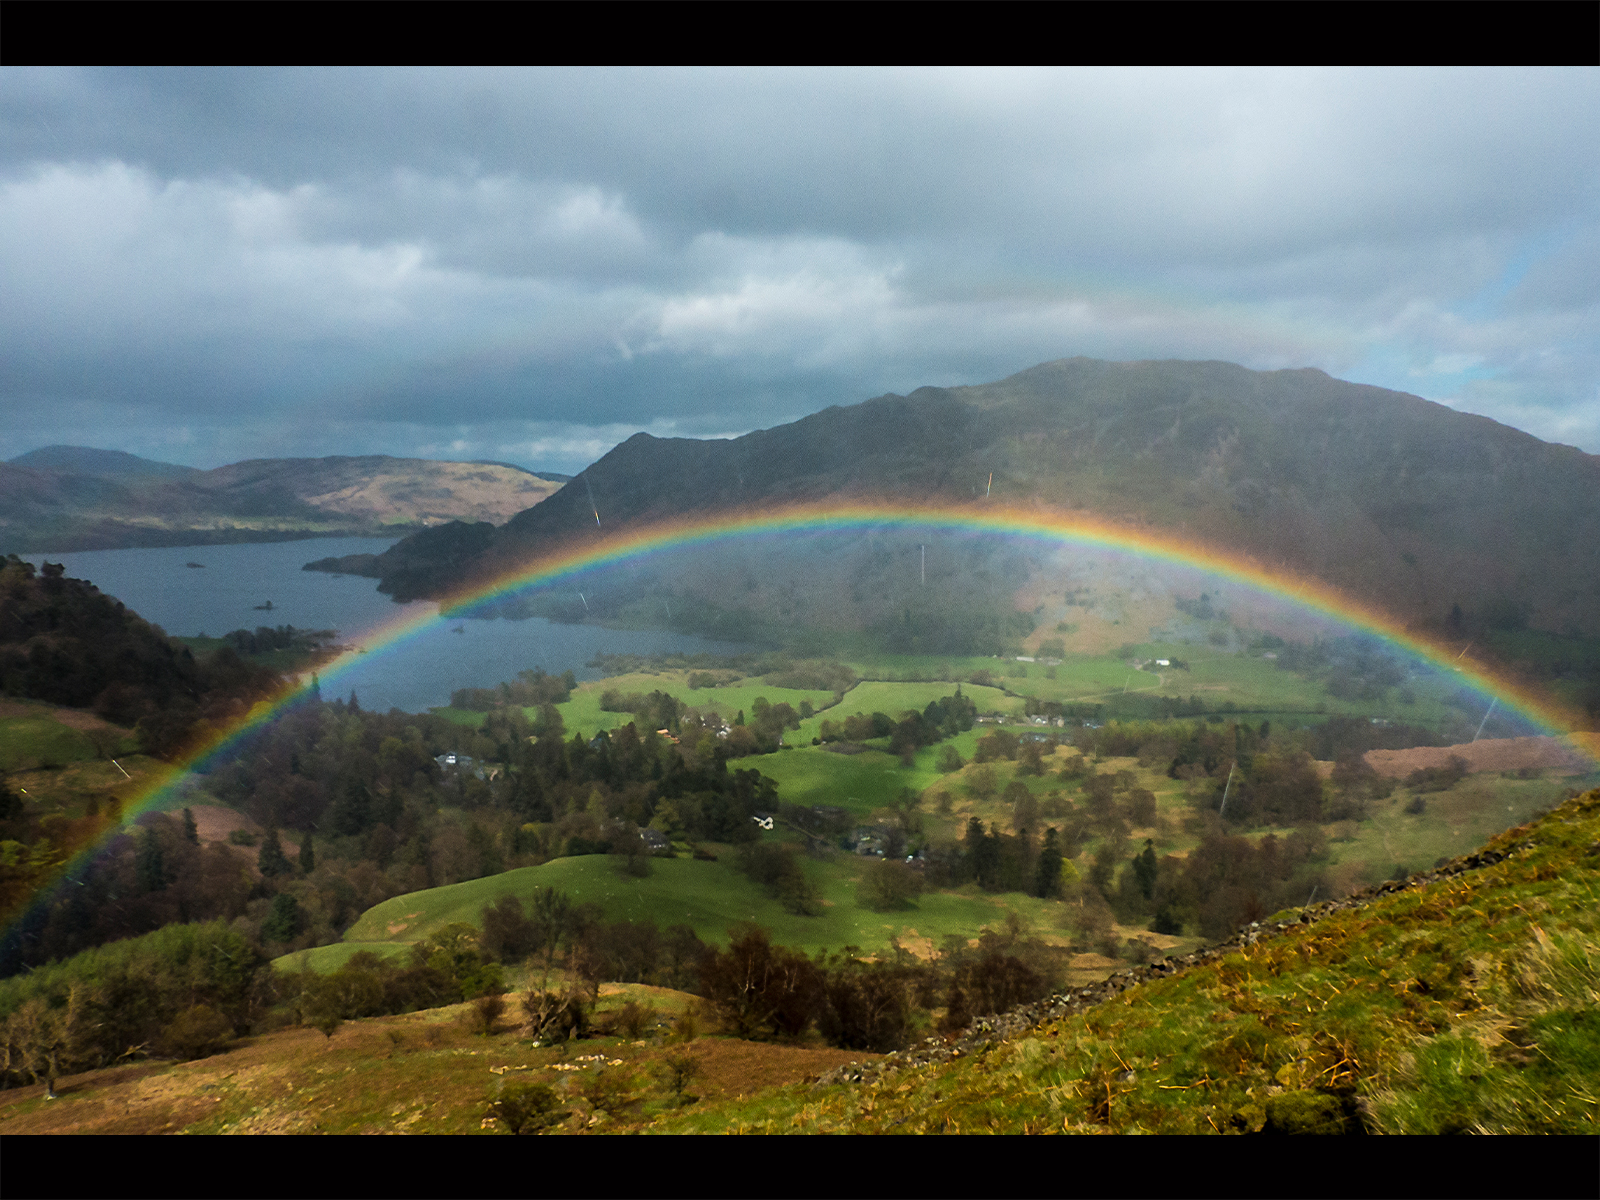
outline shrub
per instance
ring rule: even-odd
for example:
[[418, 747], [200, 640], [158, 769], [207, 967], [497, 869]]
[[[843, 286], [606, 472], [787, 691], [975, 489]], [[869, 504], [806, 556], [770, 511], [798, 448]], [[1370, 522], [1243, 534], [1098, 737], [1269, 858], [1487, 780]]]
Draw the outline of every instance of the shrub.
[[632, 1040], [637, 1040], [655, 1023], [656, 1011], [653, 1005], [641, 1005], [630, 999], [615, 1014], [614, 1025], [624, 1036]]
[[699, 1056], [685, 1050], [665, 1054], [658, 1062], [656, 1068], [659, 1077], [669, 1093], [675, 1106], [683, 1106], [694, 1102], [698, 1097], [687, 1093], [687, 1087], [703, 1072], [703, 1064]]
[[560, 1100], [552, 1088], [543, 1083], [514, 1083], [501, 1085], [498, 1096], [490, 1104], [489, 1115], [503, 1126], [510, 1134], [533, 1134], [555, 1125], [567, 1116], [568, 1112], [559, 1108]]
[[164, 1055], [185, 1060], [198, 1059], [215, 1053], [234, 1037], [233, 1025], [224, 1015], [205, 1005], [196, 1005], [178, 1015], [163, 1031], [158, 1050]]
[[472, 1033], [482, 1036], [490, 1035], [494, 1032], [497, 1023], [505, 1011], [506, 1004], [503, 995], [491, 993], [479, 997], [470, 1003], [465, 1013], [465, 1023]]
[[560, 1042], [585, 1036], [589, 1026], [587, 1010], [582, 998], [570, 992], [558, 993], [531, 989], [520, 999], [531, 1037], [544, 1042]]
[[635, 1103], [637, 1098], [634, 1094], [635, 1079], [633, 1073], [598, 1062], [592, 1072], [581, 1076], [578, 1081], [578, 1089], [585, 1100], [595, 1109], [610, 1115]]
[[685, 1044], [693, 1042], [698, 1035], [700, 1027], [700, 1010], [698, 1004], [690, 1002], [674, 1023], [674, 1036]]

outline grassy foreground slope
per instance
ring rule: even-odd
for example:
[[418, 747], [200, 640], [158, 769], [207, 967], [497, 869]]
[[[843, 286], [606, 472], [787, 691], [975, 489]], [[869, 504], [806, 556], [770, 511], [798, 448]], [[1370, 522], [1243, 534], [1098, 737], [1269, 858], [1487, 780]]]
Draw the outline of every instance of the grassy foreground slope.
[[1232, 949], [1188, 970], [1137, 984], [1108, 1002], [1012, 1034], [968, 1042], [968, 1052], [941, 1062], [911, 1063], [858, 1084], [784, 1088], [750, 1100], [703, 1106], [655, 1123], [661, 1132], [1103, 1132], [1216, 1133], [1260, 1130], [1412, 1132], [1596, 1133], [1600, 1118], [1600, 789], [1494, 838], [1477, 854], [1404, 884], [1392, 883], [1354, 900], [1274, 916]]

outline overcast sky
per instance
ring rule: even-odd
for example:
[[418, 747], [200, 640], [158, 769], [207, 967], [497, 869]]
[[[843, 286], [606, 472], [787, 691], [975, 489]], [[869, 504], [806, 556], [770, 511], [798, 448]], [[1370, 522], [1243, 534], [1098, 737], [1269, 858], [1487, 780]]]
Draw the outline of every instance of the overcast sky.
[[206, 468], [250, 457], [369, 453], [498, 460], [573, 472], [637, 430], [678, 437], [732, 435], [894, 390], [989, 381], [1058, 357], [1224, 359], [1260, 369], [1309, 366], [1478, 412], [1545, 438], [1600, 452], [1600, 77], [1596, 69], [895, 71], [707, 70], [88, 70], [0, 67], [0, 459], [54, 442], [107, 447]]

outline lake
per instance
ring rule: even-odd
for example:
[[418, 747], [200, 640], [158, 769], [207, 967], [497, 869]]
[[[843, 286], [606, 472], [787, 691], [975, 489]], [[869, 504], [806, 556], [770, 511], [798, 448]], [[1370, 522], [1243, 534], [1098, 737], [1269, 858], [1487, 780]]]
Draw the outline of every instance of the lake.
[[[238, 628], [291, 625], [297, 628], [339, 630], [341, 642], [361, 644], [366, 633], [401, 616], [437, 614], [437, 604], [421, 601], [400, 605], [376, 590], [376, 580], [301, 570], [306, 562], [332, 556], [382, 552], [394, 539], [320, 538], [293, 542], [91, 551], [25, 555], [36, 565], [45, 560], [64, 563], [68, 577], [86, 579], [173, 636], [220, 635]], [[571, 669], [580, 680], [600, 678], [599, 672], [584, 665], [600, 653], [737, 653], [749, 647], [663, 631], [619, 630], [532, 620], [453, 619], [435, 622], [392, 648], [375, 651], [342, 668], [324, 691], [325, 698], [345, 698], [353, 690], [364, 708], [418, 712], [448, 704], [451, 692], [462, 687], [483, 687], [514, 678], [519, 670], [537, 668], [556, 674]], [[256, 608], [271, 601], [270, 611]]]

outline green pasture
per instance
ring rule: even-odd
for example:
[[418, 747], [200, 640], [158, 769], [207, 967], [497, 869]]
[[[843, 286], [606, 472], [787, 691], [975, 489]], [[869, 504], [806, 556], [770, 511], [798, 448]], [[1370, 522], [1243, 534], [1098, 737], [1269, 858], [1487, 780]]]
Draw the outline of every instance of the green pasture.
[[862, 679], [881, 680], [964, 682], [980, 670], [987, 670], [998, 678], [1011, 661], [991, 656], [943, 656], [858, 652], [843, 659]]
[[429, 709], [432, 714], [454, 724], [476, 729], [482, 726], [486, 713], [482, 711], [466, 710], [446, 706]]
[[878, 749], [867, 749], [855, 754], [841, 754], [823, 747], [804, 746], [774, 754], [738, 761], [737, 765], [753, 765], [765, 776], [777, 782], [780, 800], [785, 804], [837, 806], [864, 819], [875, 810], [886, 806], [906, 787], [919, 793], [941, 777], [935, 765], [938, 747], [920, 749], [911, 768], [902, 767], [899, 757]]
[[1329, 846], [1335, 864], [1364, 864], [1366, 881], [1386, 879], [1398, 864], [1414, 872], [1430, 868], [1437, 860], [1465, 854], [1508, 828], [1527, 822], [1541, 811], [1556, 807], [1576, 780], [1557, 776], [1532, 780], [1509, 779], [1495, 772], [1470, 775], [1446, 791], [1421, 794], [1424, 810], [1418, 815], [1404, 811], [1413, 797], [1409, 789], [1399, 789], [1388, 799], [1369, 803], [1368, 818], [1358, 824], [1331, 824], [1325, 827], [1336, 835]]
[[272, 961], [274, 968], [280, 971], [297, 971], [312, 970], [323, 975], [340, 969], [357, 953], [370, 952], [386, 959], [403, 960], [410, 954], [410, 943], [344, 941], [286, 954]]
[[[567, 702], [557, 706], [568, 733], [581, 732], [589, 737], [601, 730], [618, 728], [636, 720], [632, 713], [602, 711], [600, 707], [602, 694], [611, 689], [623, 694], [646, 694], [659, 690], [697, 709], [713, 709], [731, 722], [741, 710], [750, 718], [757, 697], [765, 698], [770, 704], [788, 703], [797, 710], [803, 701], [808, 701], [817, 709], [833, 704], [834, 692], [819, 690], [802, 690], [768, 686], [755, 679], [746, 679], [729, 686], [693, 689], [688, 686], [687, 672], [673, 671], [659, 674], [627, 674], [582, 684]], [[536, 709], [525, 710], [530, 719], [536, 716]]]
[[[1214, 712], [1227, 703], [1256, 715], [1302, 718], [1325, 715], [1385, 716], [1410, 723], [1438, 726], [1460, 718], [1451, 700], [1461, 683], [1443, 672], [1435, 672], [1390, 689], [1382, 700], [1345, 700], [1330, 695], [1321, 683], [1278, 667], [1275, 660], [1183, 644], [1148, 643], [1135, 645], [1132, 656], [1141, 660], [1178, 659], [1189, 663], [1189, 670], [1147, 666], [1135, 671], [1125, 659], [1106, 656], [1068, 656], [1054, 669], [1042, 663], [988, 660], [990, 671], [1003, 677], [1003, 687], [1016, 695], [1069, 703], [1104, 703], [1114, 707], [1117, 697], [1142, 693], [1187, 698], [1193, 695]], [[1414, 698], [1410, 705], [1401, 701], [1401, 693], [1408, 690]]]
[[888, 949], [891, 939], [931, 938], [936, 945], [949, 934], [975, 938], [985, 926], [999, 927], [1013, 911], [1027, 926], [1048, 933], [1063, 910], [1060, 903], [1017, 894], [990, 895], [973, 888], [923, 895], [912, 908], [890, 913], [876, 913], [857, 904], [857, 885], [870, 860], [839, 852], [827, 861], [804, 860], [805, 870], [822, 893], [826, 911], [814, 918], [789, 913], [737, 870], [731, 849], [717, 862], [688, 859], [652, 859], [652, 873], [643, 879], [625, 875], [611, 856], [595, 855], [557, 859], [543, 865], [392, 898], [366, 911], [346, 933], [343, 951], [330, 946], [286, 956], [278, 963], [293, 969], [303, 956], [317, 970], [333, 970], [360, 948], [404, 947], [455, 921], [480, 926], [483, 908], [510, 894], [529, 901], [537, 891], [552, 886], [580, 903], [595, 902], [610, 920], [652, 921], [663, 928], [686, 923], [707, 943], [725, 944], [730, 927], [751, 920], [768, 929], [775, 943], [805, 948], [809, 952], [855, 945], [869, 952]]
[[[881, 712], [896, 720], [906, 711], [923, 711], [929, 703], [953, 695], [958, 685], [953, 682], [897, 682], [863, 681], [846, 693], [841, 703], [809, 720], [802, 722], [798, 738], [806, 743], [819, 734], [822, 719], [838, 722], [851, 715]], [[980, 714], [995, 712], [1018, 715], [1022, 714], [1022, 702], [995, 688], [960, 683], [962, 694], [972, 699]]]
[[95, 745], [81, 732], [60, 723], [53, 718], [47, 706], [28, 714], [0, 719], [0, 771], [11, 772], [37, 769], [41, 767], [60, 766], [96, 757]]

